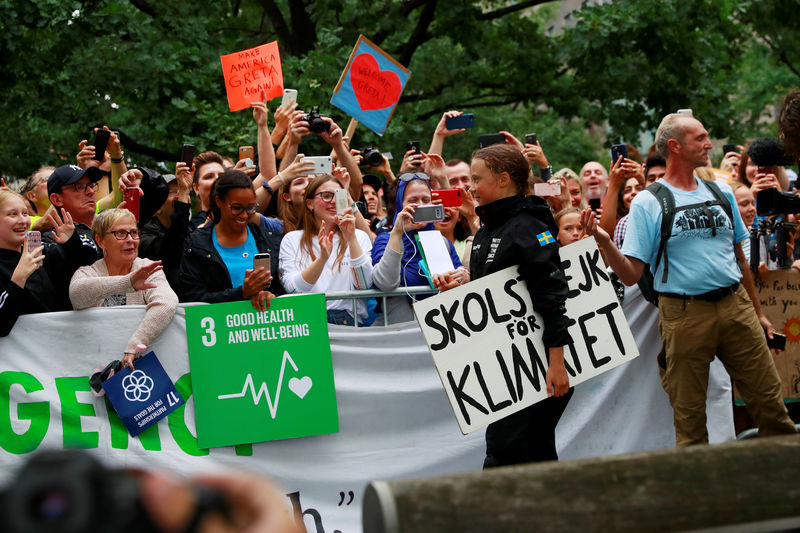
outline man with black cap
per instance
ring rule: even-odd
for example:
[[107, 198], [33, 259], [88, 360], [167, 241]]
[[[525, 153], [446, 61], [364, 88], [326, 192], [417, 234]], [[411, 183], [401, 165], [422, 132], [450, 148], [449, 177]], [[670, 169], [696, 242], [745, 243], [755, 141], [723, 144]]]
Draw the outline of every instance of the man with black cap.
[[[53, 206], [59, 209], [63, 208], [72, 216], [75, 226], [75, 230], [82, 242], [92, 246], [97, 250], [98, 259], [103, 256], [94, 242], [91, 228], [97, 209], [96, 194], [98, 183], [102, 178], [103, 174], [99, 168], [92, 166], [83, 169], [75, 165], [65, 165], [56, 169], [49, 177], [47, 183], [48, 195]], [[50, 232], [42, 237], [44, 242], [55, 242]]]
[[373, 231], [386, 224], [386, 211], [383, 204], [383, 195], [382, 182], [380, 178], [373, 174], [363, 174], [362, 193], [366, 202], [368, 217], [370, 224], [370, 229]]

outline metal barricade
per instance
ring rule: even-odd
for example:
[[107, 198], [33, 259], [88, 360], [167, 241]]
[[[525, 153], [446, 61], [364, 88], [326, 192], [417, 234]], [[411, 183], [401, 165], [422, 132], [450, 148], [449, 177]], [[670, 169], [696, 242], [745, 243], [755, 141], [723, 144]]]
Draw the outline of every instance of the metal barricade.
[[384, 326], [388, 325], [388, 318], [386, 301], [387, 297], [408, 296], [415, 300], [418, 295], [438, 293], [439, 291], [429, 286], [416, 286], [412, 287], [401, 287], [392, 291], [382, 291], [375, 289], [347, 291], [337, 291], [325, 293], [326, 300], [334, 300], [351, 299], [353, 303], [353, 309], [354, 323], [355, 327], [359, 327], [359, 320], [357, 310], [357, 303], [359, 299], [374, 298], [380, 298], [382, 303]]

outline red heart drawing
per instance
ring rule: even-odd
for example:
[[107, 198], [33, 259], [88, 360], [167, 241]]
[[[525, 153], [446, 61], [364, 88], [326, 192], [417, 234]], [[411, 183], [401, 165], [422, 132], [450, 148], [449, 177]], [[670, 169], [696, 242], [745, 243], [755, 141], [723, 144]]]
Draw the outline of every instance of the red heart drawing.
[[399, 98], [402, 88], [401, 82], [397, 74], [389, 70], [381, 71], [375, 58], [367, 53], [361, 53], [354, 58], [350, 71], [350, 79], [352, 87], [361, 109], [365, 111], [382, 109], [392, 106]]

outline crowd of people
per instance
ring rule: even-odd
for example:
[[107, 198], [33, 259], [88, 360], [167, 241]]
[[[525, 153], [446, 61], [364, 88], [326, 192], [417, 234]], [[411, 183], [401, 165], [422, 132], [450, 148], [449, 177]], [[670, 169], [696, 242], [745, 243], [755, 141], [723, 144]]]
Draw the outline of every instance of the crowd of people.
[[[625, 285], [650, 277], [658, 302], [664, 346], [659, 357], [663, 383], [673, 405], [679, 445], [707, 441], [699, 414], [710, 358], [720, 356], [765, 434], [794, 431], [779, 396], [779, 383], [760, 329], [775, 332], [759, 308], [749, 270], [736, 265], [749, 263], [751, 227], [757, 223], [755, 204], [759, 190], [793, 191], [794, 184], [784, 167], [755, 164], [746, 144], [726, 153], [715, 171], [707, 155], [711, 145], [701, 122], [689, 115], [672, 114], [665, 118], [645, 158], [632, 146], [607, 169], [597, 161], [586, 162], [578, 172], [565, 168], [553, 172], [541, 143], [524, 143], [510, 132], [501, 131], [503, 143], [480, 148], [468, 160], [443, 158], [446, 138], [464, 131], [447, 129], [447, 119], [462, 114], [456, 110], [443, 113], [427, 150], [409, 148], [395, 172], [385, 154], [367, 160], [329, 116], [313, 128], [295, 101], [276, 108], [271, 130], [267, 102], [252, 103], [257, 138], [256, 157], [234, 161], [214, 151], [201, 152], [190, 162], [176, 162], [173, 175], [139, 167], [128, 169], [118, 135], [108, 129], [109, 142], [104, 155], [81, 139], [75, 164], [36, 169], [18, 191], [0, 189], [0, 334], [7, 336], [19, 315], [100, 306], [146, 304], [146, 314], [121, 354], [122, 364], [134, 368], [136, 355], [165, 329], [180, 302], [248, 301], [263, 311], [273, 298], [288, 294], [427, 286], [444, 291], [515, 264], [520, 268], [538, 312], [544, 317], [544, 342], [548, 349], [547, 387], [551, 398], [489, 426], [485, 467], [557, 458], [553, 432], [572, 392], [563, 361], [563, 346], [571, 342], [564, 307], [568, 287], [560, 267], [558, 248], [594, 235], [606, 261]], [[375, 300], [361, 299], [355, 310], [348, 300], [327, 301], [328, 323], [369, 325], [384, 312], [390, 323], [412, 320], [411, 298], [400, 291], [382, 307]], [[418, 233], [438, 231], [454, 268], [432, 274], [426, 271]], [[309, 135], [316, 135], [329, 144], [332, 169], [320, 171], [299, 148]], [[457, 189], [461, 204], [445, 206], [441, 221], [414, 221], [418, 207], [442, 204], [443, 189]], [[682, 334], [680, 320], [702, 320], [716, 333], [702, 338]], [[742, 356], [760, 353], [759, 379], [740, 369]], [[776, 265], [772, 244], [764, 236], [761, 271]], [[734, 320], [736, 333], [716, 342], [719, 320]], [[671, 198], [674, 210], [662, 213], [657, 194]], [[742, 314], [734, 317], [717, 312], [722, 303]], [[702, 307], [701, 318], [690, 318], [687, 310]], [[552, 185], [538, 197], [537, 184]], [[790, 235], [789, 254], [797, 253]], [[681, 355], [697, 351], [694, 360]]]

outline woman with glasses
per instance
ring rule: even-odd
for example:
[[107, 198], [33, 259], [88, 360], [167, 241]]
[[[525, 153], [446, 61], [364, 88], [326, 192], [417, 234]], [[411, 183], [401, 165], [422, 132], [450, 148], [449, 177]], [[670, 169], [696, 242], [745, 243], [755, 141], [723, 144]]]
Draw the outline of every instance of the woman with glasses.
[[[280, 252], [280, 277], [287, 292], [304, 293], [322, 293], [334, 291], [349, 291], [369, 288], [372, 283], [371, 241], [366, 232], [356, 228], [356, 218], [351, 207], [338, 216], [336, 211], [335, 190], [346, 188], [339, 180], [330, 174], [324, 174], [315, 177], [306, 187], [304, 198], [305, 209], [302, 216], [300, 229], [287, 233], [282, 242]], [[354, 321], [352, 300], [328, 300], [327, 305], [328, 323], [352, 325]], [[367, 317], [367, 305], [360, 299], [357, 304], [357, 311], [361, 321]]]
[[[374, 286], [383, 291], [390, 291], [400, 287], [429, 286], [429, 277], [422, 269], [420, 262], [422, 255], [415, 238], [420, 230], [436, 230], [434, 223], [429, 222], [413, 223], [413, 217], [416, 206], [432, 204], [432, 193], [427, 173], [406, 172], [400, 175], [391, 188], [396, 188], [394, 196], [394, 208], [389, 210], [392, 217], [391, 230], [379, 234], [373, 243], [372, 258], [374, 265]], [[409, 297], [403, 296], [388, 298], [386, 312], [389, 323], [394, 323], [415, 320]], [[462, 266], [454, 245], [442, 234], [442, 241], [446, 245], [455, 269], [448, 274], [459, 284], [469, 281], [469, 273]], [[439, 278], [438, 274], [430, 280], [438, 288]], [[428, 295], [416, 298], [421, 299]]]
[[[252, 182], [244, 172], [230, 169], [221, 174], [214, 185], [209, 198], [211, 223], [190, 233], [184, 244], [184, 251], [179, 274], [179, 291], [182, 301], [195, 301], [213, 303], [250, 299], [256, 309], [263, 310], [271, 297], [285, 294], [281, 282], [271, 276], [277, 270], [281, 236], [280, 230], [266, 229], [259, 224], [250, 222], [258, 207]], [[270, 253], [270, 270], [260, 267], [254, 269], [254, 256], [260, 253]]]
[[20, 315], [65, 310], [65, 306], [60, 301], [56, 287], [68, 284], [70, 272], [97, 259], [95, 248], [81, 239], [68, 212], [62, 210], [60, 215], [54, 210], [47, 216], [53, 231], [54, 244], [42, 244], [29, 233], [30, 221], [27, 202], [21, 195], [9, 189], [0, 190], [0, 336], [7, 336]]
[[158, 337], [171, 321], [178, 303], [177, 296], [170, 287], [162, 270], [161, 262], [138, 257], [139, 233], [135, 217], [128, 209], [116, 208], [103, 211], [95, 217], [92, 228], [96, 243], [103, 253], [103, 258], [90, 265], [78, 269], [73, 276], [69, 288], [70, 298], [75, 309], [83, 309], [91, 307], [110, 307], [124, 305], [146, 305], [145, 315], [137, 329], [126, 343], [122, 364], [132, 368], [138, 345], [148, 346]]

